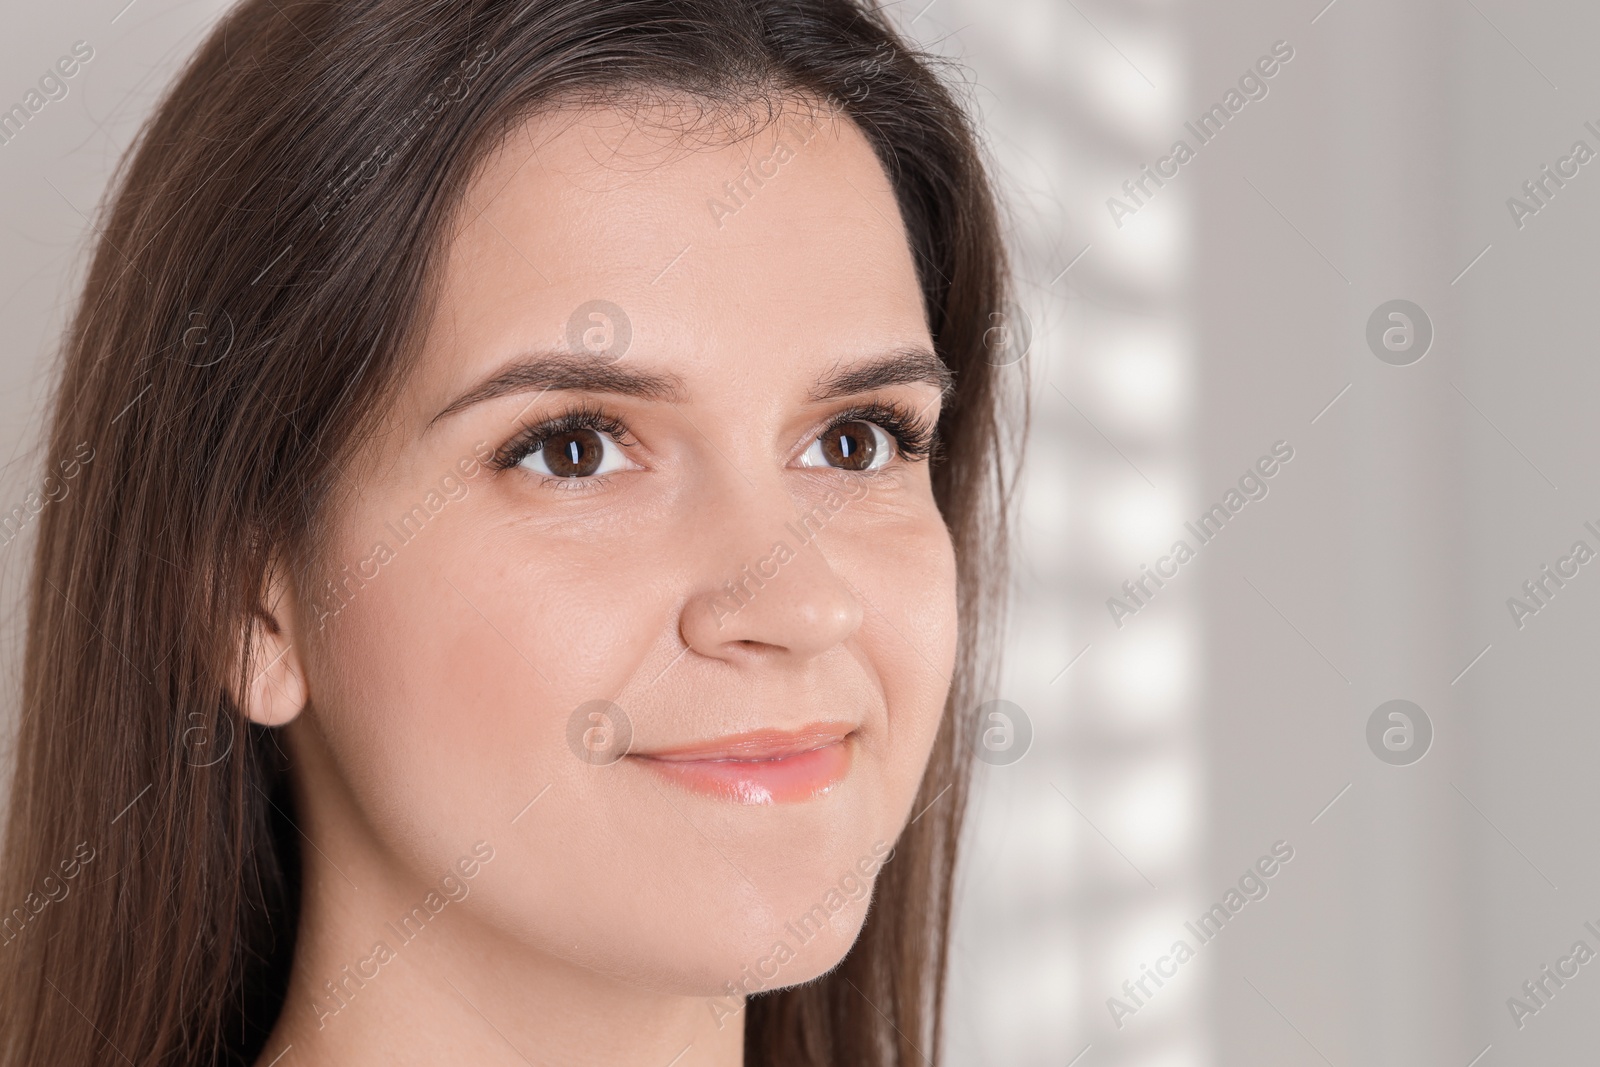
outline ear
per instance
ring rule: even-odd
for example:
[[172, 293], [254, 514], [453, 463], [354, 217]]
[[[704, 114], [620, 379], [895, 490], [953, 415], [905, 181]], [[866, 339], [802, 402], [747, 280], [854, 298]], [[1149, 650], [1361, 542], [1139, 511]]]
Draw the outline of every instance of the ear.
[[250, 660], [239, 705], [247, 718], [262, 726], [281, 726], [293, 720], [307, 704], [309, 697], [301, 655], [297, 645], [297, 616], [294, 592], [285, 567], [275, 560], [268, 568], [260, 598], [247, 623], [245, 635]]

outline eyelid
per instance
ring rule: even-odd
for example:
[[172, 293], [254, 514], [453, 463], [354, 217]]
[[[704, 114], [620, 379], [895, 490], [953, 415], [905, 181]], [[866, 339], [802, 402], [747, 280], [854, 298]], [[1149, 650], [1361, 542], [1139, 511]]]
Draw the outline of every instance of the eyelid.
[[875, 399], [857, 402], [830, 415], [804, 438], [794, 462], [807, 453], [814, 442], [831, 428], [847, 422], [858, 421], [871, 423], [886, 433], [895, 442], [895, 454], [892, 460], [915, 463], [938, 455], [937, 415], [930, 417], [929, 412], [936, 404], [930, 403], [919, 410], [897, 401]]
[[[916, 463], [939, 456], [938, 420], [941, 397], [918, 408], [896, 400], [873, 398], [853, 402], [816, 422], [789, 463], [795, 466], [822, 434], [844, 422], [861, 421], [873, 424], [894, 442], [894, 454], [888, 462]], [[544, 445], [550, 438], [575, 429], [590, 429], [610, 437], [632, 469], [641, 469], [631, 453], [638, 445], [624, 421], [589, 399], [524, 426], [499, 448], [489, 466], [500, 471], [517, 466]], [[599, 482], [605, 474], [579, 478], [555, 478], [530, 471], [533, 476], [563, 483], [564, 489]], [[870, 475], [874, 471], [846, 472]]]
[[[561, 475], [549, 470], [549, 453], [551, 445], [547, 440], [521, 458], [516, 465], [556, 487], [569, 489], [582, 485], [604, 484], [608, 475], [641, 468], [628, 457], [627, 451], [619, 441], [609, 433], [602, 431], [591, 431], [601, 438], [602, 457], [597, 469], [585, 475]], [[541, 464], [545, 469], [537, 469]]]
[[[609, 437], [632, 463], [627, 450], [636, 445], [625, 423], [591, 401], [586, 401], [521, 428], [497, 450], [491, 466], [498, 470], [511, 469], [537, 451], [552, 437], [577, 429], [589, 429]], [[564, 481], [587, 481], [591, 479], [560, 479]]]
[[[851, 474], [862, 475], [879, 473], [897, 461], [906, 462], [899, 442], [887, 429], [875, 422], [864, 420], [844, 420], [843, 424], [836, 422], [828, 429], [811, 437], [807, 446], [798, 459], [798, 465], [809, 470], [836, 470]], [[868, 427], [873, 437], [874, 451], [866, 467], [834, 467], [826, 461], [825, 440], [837, 432], [837, 427], [852, 423]]]

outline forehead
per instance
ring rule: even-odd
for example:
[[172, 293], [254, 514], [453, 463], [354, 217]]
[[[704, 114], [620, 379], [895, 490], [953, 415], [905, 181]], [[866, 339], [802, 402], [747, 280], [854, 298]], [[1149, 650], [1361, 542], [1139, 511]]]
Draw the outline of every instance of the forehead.
[[[570, 109], [534, 117], [515, 130], [474, 175], [447, 249], [423, 376], [444, 389], [524, 349], [568, 349], [594, 322], [628, 333], [624, 358], [670, 370], [687, 381], [711, 373], [723, 381], [754, 380], [782, 367], [810, 371], [871, 351], [927, 341], [920, 289], [892, 189], [867, 140], [853, 124], [835, 113], [792, 101], [769, 114], [714, 114], [688, 102], [647, 107]], [[605, 320], [591, 317], [597, 305], [606, 308]]]

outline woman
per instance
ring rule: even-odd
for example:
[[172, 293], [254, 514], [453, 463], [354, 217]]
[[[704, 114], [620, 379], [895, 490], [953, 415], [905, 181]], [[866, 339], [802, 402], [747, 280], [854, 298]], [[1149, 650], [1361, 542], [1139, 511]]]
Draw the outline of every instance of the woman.
[[70, 337], [48, 447], [80, 468], [40, 518], [0, 922], [0, 1061], [8, 1065], [278, 1063], [912, 1064], [937, 1062], [952, 876], [1005, 511], [1003, 381], [984, 344], [1006, 294], [995, 212], [970, 128], [947, 92], [880, 15], [849, 0], [467, 0], [247, 1], [223, 19], [156, 112], [119, 177]]

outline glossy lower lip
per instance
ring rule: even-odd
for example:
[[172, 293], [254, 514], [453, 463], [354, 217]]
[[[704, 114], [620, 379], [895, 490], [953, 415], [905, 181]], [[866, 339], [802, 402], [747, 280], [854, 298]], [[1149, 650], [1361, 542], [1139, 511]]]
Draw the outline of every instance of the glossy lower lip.
[[849, 737], [854, 727], [842, 724], [818, 724], [800, 731], [758, 731], [715, 741], [629, 757], [691, 792], [740, 804], [765, 805], [802, 802], [827, 793], [848, 775], [854, 752]]

